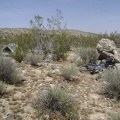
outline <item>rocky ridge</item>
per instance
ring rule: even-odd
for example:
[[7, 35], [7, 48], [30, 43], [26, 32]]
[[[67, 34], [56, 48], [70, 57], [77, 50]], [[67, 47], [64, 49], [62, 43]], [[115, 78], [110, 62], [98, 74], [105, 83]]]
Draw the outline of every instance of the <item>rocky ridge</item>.
[[[28, 33], [32, 30], [29, 28], [0, 28], [0, 36], [4, 36], [2, 37], [7, 36], [8, 36], [11, 35], [9, 36], [23, 33]], [[68, 29], [65, 31], [69, 34], [75, 35], [78, 36], [79, 35], [88, 36], [93, 35], [91, 36], [96, 35], [98, 34], [87, 32], [80, 31], [78, 30]], [[55, 30], [57, 34], [58, 33], [64, 32], [64, 30]], [[50, 29], [49, 32], [51, 32]]]

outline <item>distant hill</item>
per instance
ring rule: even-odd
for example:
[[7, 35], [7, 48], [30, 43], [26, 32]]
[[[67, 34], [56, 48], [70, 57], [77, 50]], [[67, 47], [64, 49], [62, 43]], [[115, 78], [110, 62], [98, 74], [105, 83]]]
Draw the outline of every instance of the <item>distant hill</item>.
[[[15, 35], [22, 33], [28, 33], [32, 30], [29, 28], [0, 28], [0, 37], [8, 36]], [[78, 36], [78, 35], [89, 36], [94, 36], [98, 34], [93, 33], [80, 31], [78, 30], [69, 29], [65, 31], [68, 32], [66, 33], [70, 34]], [[64, 32], [64, 30], [54, 30], [58, 33], [60, 33]], [[49, 31], [50, 33], [50, 30]]]

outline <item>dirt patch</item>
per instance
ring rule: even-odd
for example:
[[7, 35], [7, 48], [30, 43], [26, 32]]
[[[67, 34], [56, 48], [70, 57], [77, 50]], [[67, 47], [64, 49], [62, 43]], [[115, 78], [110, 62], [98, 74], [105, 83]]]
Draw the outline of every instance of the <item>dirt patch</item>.
[[[82, 120], [110, 120], [109, 115], [115, 112], [118, 112], [120, 107], [120, 103], [116, 102], [115, 101], [98, 94], [97, 92], [100, 87], [101, 83], [100, 81], [96, 81], [94, 76], [88, 73], [80, 73], [80, 71], [77, 77], [79, 78], [79, 79], [75, 81], [67, 81], [62, 77], [58, 74], [54, 73], [50, 76], [48, 76], [48, 71], [52, 64], [54, 66], [58, 65], [53, 69], [58, 69], [60, 65], [64, 65], [63, 64], [62, 62], [56, 63], [57, 62], [47, 63], [40, 63], [43, 64], [39, 67], [35, 67], [30, 65], [23, 62], [22, 63], [18, 63], [17, 66], [22, 69], [23, 74], [25, 78], [25, 79], [22, 85], [18, 86], [8, 85], [7, 88], [7, 92], [4, 96], [0, 96], [0, 116], [1, 116], [0, 120], [39, 120], [37, 113], [33, 106], [33, 100], [37, 92], [40, 91], [47, 89], [48, 87], [57, 86], [59, 85], [65, 87], [65, 88], [70, 90], [70, 92], [74, 99], [75, 99], [79, 115], [79, 119]], [[49, 116], [45, 115], [50, 119], [48, 120], [64, 120], [66, 119], [59, 114], [54, 113], [48, 117]]]

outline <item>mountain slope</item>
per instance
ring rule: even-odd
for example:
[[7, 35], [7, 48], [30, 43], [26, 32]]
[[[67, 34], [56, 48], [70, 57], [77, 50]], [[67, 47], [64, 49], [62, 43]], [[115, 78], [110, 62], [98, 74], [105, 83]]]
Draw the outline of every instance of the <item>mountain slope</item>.
[[[31, 29], [29, 28], [0, 28], [0, 37], [9, 36], [10, 35], [14, 35], [22, 33], [27, 33], [31, 31]], [[78, 36], [79, 35], [88, 36], [92, 35], [90, 36], [96, 35], [98, 34], [88, 32], [80, 31], [79, 30], [67, 29], [66, 32], [69, 34], [75, 35]], [[54, 30], [58, 33], [60, 33], [65, 31], [66, 30]]]

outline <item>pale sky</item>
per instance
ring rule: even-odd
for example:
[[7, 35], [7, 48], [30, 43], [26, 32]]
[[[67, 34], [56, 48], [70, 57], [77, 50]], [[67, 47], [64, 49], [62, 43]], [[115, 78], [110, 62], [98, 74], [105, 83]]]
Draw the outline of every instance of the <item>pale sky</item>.
[[67, 22], [67, 28], [70, 29], [76, 29], [82, 31], [97, 33], [102, 33], [106, 32], [109, 33], [117, 31], [119, 34], [120, 32], [120, 0], [0, 0], [0, 28], [27, 28], [31, 26], [29, 22], [32, 18], [33, 20], [34, 15], [38, 15], [42, 16], [44, 20], [44, 24], [46, 24], [46, 19], [51, 17], [55, 15], [56, 11], [56, 9], [58, 9], [62, 11], [62, 15], [64, 18], [63, 22]]

